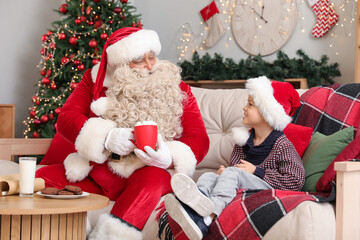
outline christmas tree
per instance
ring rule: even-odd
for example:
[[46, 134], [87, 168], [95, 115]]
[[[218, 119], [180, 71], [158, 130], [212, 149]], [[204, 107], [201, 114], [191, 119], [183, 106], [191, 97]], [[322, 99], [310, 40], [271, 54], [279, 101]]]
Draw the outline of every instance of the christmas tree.
[[41, 57], [39, 68], [41, 77], [37, 85], [37, 89], [36, 93], [32, 98], [34, 105], [29, 108], [29, 117], [24, 122], [26, 128], [24, 132], [25, 138], [29, 137], [36, 138], [40, 137], [47, 138], [51, 138], [55, 135], [57, 118], [62, 106], [81, 80], [82, 76], [87, 69], [91, 68], [100, 61], [103, 47], [107, 39], [114, 31], [123, 27], [142, 27], [139, 14], [135, 14], [136, 8], [128, 4], [128, 0], [93, 0], [89, 1], [81, 0], [68, 0], [56, 10], [63, 19], [52, 23], [52, 29], [49, 29], [46, 34], [42, 35], [41, 39], [43, 43], [40, 51]]

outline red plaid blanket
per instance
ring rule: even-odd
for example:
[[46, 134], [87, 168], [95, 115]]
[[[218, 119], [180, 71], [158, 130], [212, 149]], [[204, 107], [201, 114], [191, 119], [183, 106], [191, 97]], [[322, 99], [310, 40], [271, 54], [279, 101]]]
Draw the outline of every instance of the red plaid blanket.
[[360, 120], [360, 84], [345, 84], [343, 85], [335, 84], [327, 87], [314, 87], [305, 92], [300, 98], [301, 106], [295, 114], [293, 118], [293, 122], [300, 125], [310, 127], [319, 132], [325, 135], [330, 135], [344, 128], [353, 126], [356, 134]]
[[[203, 238], [207, 240], [234, 239], [238, 240], [245, 239], [261, 239], [271, 227], [291, 210], [304, 201], [328, 202], [335, 200], [335, 187], [331, 193], [314, 193], [290, 191], [278, 190], [239, 190], [237, 195], [229, 205], [224, 210], [221, 214], [210, 226], [209, 233]], [[165, 208], [160, 211], [159, 236], [164, 235], [163, 239], [175, 239], [177, 240], [188, 239], [178, 224], [167, 215]]]

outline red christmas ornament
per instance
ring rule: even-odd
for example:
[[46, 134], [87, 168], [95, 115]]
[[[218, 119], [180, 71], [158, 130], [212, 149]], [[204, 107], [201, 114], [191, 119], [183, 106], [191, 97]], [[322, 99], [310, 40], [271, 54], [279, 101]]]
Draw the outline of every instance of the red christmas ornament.
[[34, 95], [32, 98], [32, 100], [34, 103], [38, 100], [38, 96]]
[[143, 24], [142, 24], [140, 20], [139, 21], [137, 24], [137, 27], [141, 29], [142, 29]]
[[102, 40], [107, 40], [108, 36], [108, 34], [104, 32], [104, 34], [103, 32], [100, 36]]
[[49, 45], [51, 49], [55, 49], [56, 47], [56, 43], [52, 42], [53, 43], [49, 43], [51, 44]]
[[100, 0], [92, 0], [95, 2], [100, 2]]
[[55, 114], [57, 114], [58, 115], [61, 111], [61, 107], [59, 107], [54, 110]]
[[50, 77], [52, 73], [51, 69], [47, 70], [47, 72], [46, 77]]
[[49, 119], [52, 120], [54, 119], [54, 114], [53, 113], [49, 113]]
[[42, 69], [40, 72], [41, 76], [45, 76], [47, 72], [46, 69]]
[[92, 48], [96, 48], [97, 47], [97, 43], [95, 39], [93, 39], [89, 41], [89, 46]]
[[94, 22], [93, 21], [89, 21], [88, 24], [90, 26], [94, 25]]
[[59, 9], [61, 13], [65, 14], [69, 11], [67, 9], [68, 5], [66, 4], [62, 4]]
[[40, 125], [41, 123], [42, 122], [38, 119], [35, 119], [34, 122], [35, 125]]
[[74, 46], [77, 45], [77, 38], [76, 37], [72, 37], [69, 39], [69, 43]]
[[92, 62], [93, 65], [96, 65], [99, 61], [99, 59], [93, 59]]
[[55, 90], [56, 88], [57, 90], [57, 85], [55, 84], [51, 84], [51, 89]]
[[39, 133], [37, 132], [33, 132], [33, 138], [37, 138], [40, 137]]
[[132, 23], [132, 27], [137, 27], [137, 24], [136, 23]]
[[60, 40], [65, 40], [66, 38], [66, 34], [62, 33], [59, 33], [58, 38]]
[[36, 100], [36, 105], [40, 105], [41, 102], [38, 100], [37, 102]]
[[79, 60], [74, 60], [74, 64], [77, 65], [81, 64], [81, 61]]
[[42, 56], [43, 55], [46, 55], [47, 51], [45, 48], [41, 48], [40, 52]]
[[47, 123], [49, 121], [49, 117], [47, 115], [43, 115], [40, 117], [40, 121], [43, 123]]
[[64, 64], [66, 64], [69, 60], [69, 58], [67, 57], [62, 57], [61, 59], [61, 63]]
[[83, 64], [79, 64], [77, 67], [78, 70], [81, 71], [85, 70], [85, 65]]
[[50, 59], [54, 56], [51, 54], [52, 53], [48, 54], [48, 56], [46, 60]]
[[103, 21], [101, 20], [97, 20], [96, 22], [95, 20], [94, 28], [97, 29], [101, 27], [103, 23]]
[[109, 24], [113, 24], [113, 20], [111, 20], [110, 19]]
[[49, 36], [47, 34], [44, 34], [43, 36], [42, 34], [41, 41], [44, 42], [48, 39]]
[[90, 15], [92, 9], [89, 5], [86, 9], [86, 14], [89, 15]]
[[73, 82], [72, 83], [71, 81], [70, 88], [75, 89], [77, 88], [78, 84], [79, 83]]
[[77, 19], [75, 19], [75, 24], [80, 25], [81, 23], [81, 19], [79, 18]]
[[86, 18], [83, 14], [80, 18], [81, 22], [85, 22], [86, 20]]
[[123, 14], [121, 17], [122, 20], [125, 20], [126, 18], [125, 14], [124, 16]]
[[46, 77], [45, 76], [42, 80], [42, 83], [45, 85], [49, 85], [50, 84], [50, 80]]
[[48, 31], [47, 34], [49, 37], [52, 33], [53, 35], [53, 31]]
[[33, 109], [31, 112], [30, 110], [30, 116], [31, 118], [35, 118], [36, 117], [36, 113]]
[[122, 0], [120, 1], [124, 4], [127, 4], [128, 2], [128, 0]]
[[115, 11], [113, 12], [117, 14], [121, 13], [122, 9], [119, 7], [115, 7], [113, 11]]

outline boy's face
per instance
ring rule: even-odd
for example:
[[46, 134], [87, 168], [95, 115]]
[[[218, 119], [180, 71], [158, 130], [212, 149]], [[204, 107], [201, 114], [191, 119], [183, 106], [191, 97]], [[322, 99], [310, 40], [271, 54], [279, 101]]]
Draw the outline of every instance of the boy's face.
[[260, 113], [257, 107], [254, 102], [253, 98], [250, 96], [249, 95], [247, 105], [243, 108], [244, 112], [244, 116], [242, 120], [243, 124], [249, 126], [247, 127], [253, 128], [260, 125], [265, 124], [266, 124], [266, 122]]

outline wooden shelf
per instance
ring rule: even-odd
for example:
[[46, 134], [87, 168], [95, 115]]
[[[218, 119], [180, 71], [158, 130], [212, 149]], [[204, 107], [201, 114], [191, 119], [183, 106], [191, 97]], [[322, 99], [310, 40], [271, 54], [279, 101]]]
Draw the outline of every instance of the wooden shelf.
[[[189, 85], [194, 87], [211, 88], [227, 89], [228, 88], [244, 88], [245, 86], [246, 80], [218, 80], [220, 81], [206, 80], [192, 81], [188, 80], [190, 81], [184, 81]], [[307, 89], [308, 87], [307, 79], [303, 78], [298, 78], [300, 79], [285, 79], [285, 81], [291, 83], [294, 87], [296, 89]]]

